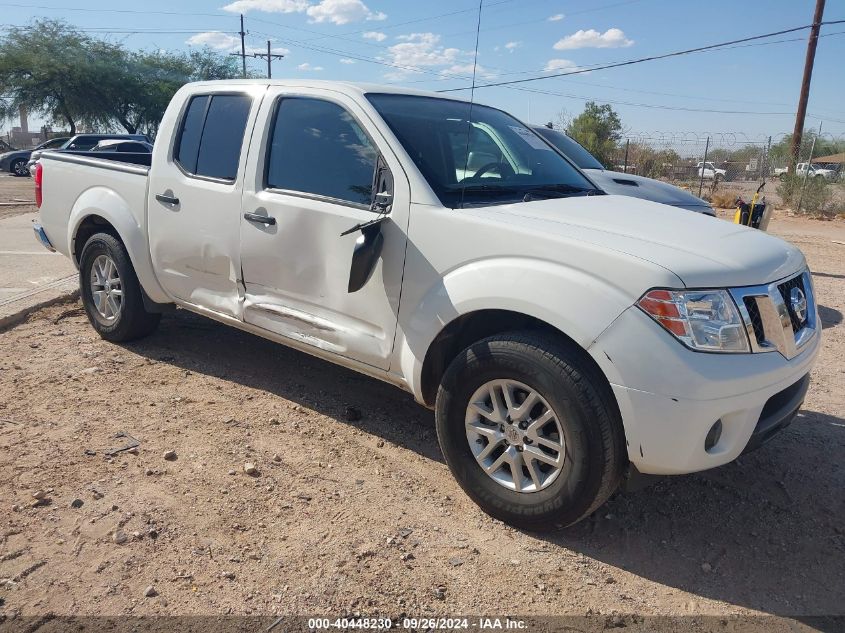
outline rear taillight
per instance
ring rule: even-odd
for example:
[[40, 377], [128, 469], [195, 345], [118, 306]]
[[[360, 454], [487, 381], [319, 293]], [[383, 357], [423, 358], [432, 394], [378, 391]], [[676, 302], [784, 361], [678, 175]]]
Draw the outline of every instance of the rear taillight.
[[40, 163], [36, 163], [34, 167], [35, 199], [37, 208], [41, 208], [43, 197], [42, 191], [43, 179], [43, 168]]

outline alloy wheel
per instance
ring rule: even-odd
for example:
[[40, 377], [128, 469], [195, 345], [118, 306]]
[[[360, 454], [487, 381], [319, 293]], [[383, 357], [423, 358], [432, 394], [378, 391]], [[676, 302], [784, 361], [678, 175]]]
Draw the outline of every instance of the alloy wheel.
[[103, 254], [96, 257], [91, 268], [91, 294], [94, 305], [101, 319], [107, 323], [113, 323], [120, 315], [123, 304], [123, 292], [122, 283], [115, 262], [107, 255]]
[[534, 389], [520, 382], [507, 379], [490, 380], [477, 389], [470, 399], [465, 418], [466, 436], [475, 459], [486, 474], [499, 484], [515, 492], [530, 493], [540, 491], [552, 484], [560, 474], [565, 460], [565, 441], [560, 421], [556, 413], [544, 398]]

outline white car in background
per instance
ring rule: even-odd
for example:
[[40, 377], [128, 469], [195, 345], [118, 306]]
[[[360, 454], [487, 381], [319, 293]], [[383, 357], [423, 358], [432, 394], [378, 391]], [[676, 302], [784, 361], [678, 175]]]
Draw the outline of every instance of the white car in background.
[[[830, 169], [817, 167], [806, 162], [796, 163], [795, 172], [796, 175], [803, 178], [805, 175], [810, 178], [823, 178], [831, 181], [837, 179], [837, 171]], [[788, 167], [774, 169], [774, 175], [783, 178], [788, 174]]]
[[697, 176], [700, 178], [708, 179], [725, 180], [727, 173], [725, 169], [717, 168], [714, 162], [706, 161], [708, 162], [699, 162], [696, 167], [697, 169]]
[[837, 176], [837, 172], [831, 169], [828, 169], [819, 167], [805, 162], [796, 164], [796, 174], [801, 177], [806, 175], [810, 178], [823, 178], [827, 180], [834, 180]]

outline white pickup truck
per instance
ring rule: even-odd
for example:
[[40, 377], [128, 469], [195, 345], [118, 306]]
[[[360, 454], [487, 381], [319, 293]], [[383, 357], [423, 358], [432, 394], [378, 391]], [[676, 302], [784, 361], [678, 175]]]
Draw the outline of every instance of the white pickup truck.
[[[824, 178], [828, 180], [835, 180], [837, 176], [837, 172], [831, 169], [821, 168], [806, 162], [796, 163], [795, 172], [796, 176], [802, 177], [807, 176], [811, 178]], [[788, 173], [788, 167], [777, 168], [773, 171], [776, 176], [785, 177]]]
[[765, 233], [644, 200], [602, 194], [586, 176], [531, 129], [502, 110], [422, 92], [336, 82], [246, 80], [189, 84], [177, 92], [162, 121], [149, 167], [58, 153], [42, 155], [35, 178], [41, 222], [34, 227], [42, 243], [69, 256], [79, 268], [82, 300], [91, 323], [104, 339], [121, 342], [152, 333], [163, 310], [175, 305], [394, 384], [435, 410], [438, 438], [447, 463], [463, 489], [488, 513], [514, 525], [536, 528], [572, 524], [597, 509], [629, 474], [680, 474], [720, 466], [759, 445], [790, 422], [803, 402], [821, 339], [811, 276], [800, 250]]
[[722, 180], [726, 178], [727, 173], [725, 169], [717, 168], [713, 162], [708, 161], [706, 162], [701, 162], [697, 163], [697, 176], [706, 179], [711, 179]]

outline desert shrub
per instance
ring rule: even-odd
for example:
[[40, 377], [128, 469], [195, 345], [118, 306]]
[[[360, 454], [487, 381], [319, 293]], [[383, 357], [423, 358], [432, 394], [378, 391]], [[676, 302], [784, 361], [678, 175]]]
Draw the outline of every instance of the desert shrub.
[[801, 213], [829, 215], [834, 212], [831, 202], [832, 194], [830, 184], [826, 179], [819, 177], [807, 179], [805, 188], [803, 176], [794, 175], [784, 177], [777, 190], [785, 206], [797, 210], [799, 200], [801, 200]]
[[740, 192], [733, 190], [716, 190], [710, 196], [710, 202], [714, 207], [721, 208], [732, 208], [736, 207], [736, 199], [741, 196]]

